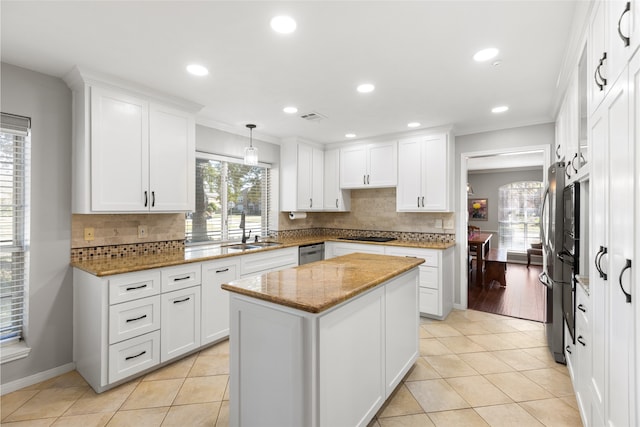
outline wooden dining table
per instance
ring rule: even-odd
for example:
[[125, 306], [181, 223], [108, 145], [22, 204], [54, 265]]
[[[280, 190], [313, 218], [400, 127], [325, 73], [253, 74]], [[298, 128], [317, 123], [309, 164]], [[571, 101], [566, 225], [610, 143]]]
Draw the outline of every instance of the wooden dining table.
[[490, 248], [490, 241], [493, 233], [485, 233], [477, 232], [469, 235], [468, 240], [468, 244], [470, 248], [475, 248], [476, 258], [476, 285], [482, 286], [483, 282], [483, 261]]

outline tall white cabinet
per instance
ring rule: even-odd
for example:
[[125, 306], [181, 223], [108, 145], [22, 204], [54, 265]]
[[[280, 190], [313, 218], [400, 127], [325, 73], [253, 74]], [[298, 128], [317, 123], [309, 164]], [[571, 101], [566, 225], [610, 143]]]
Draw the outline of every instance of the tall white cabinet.
[[194, 209], [195, 193], [195, 112], [200, 109], [199, 105], [153, 93], [130, 84], [94, 74], [80, 71], [76, 68], [64, 78], [73, 93], [73, 171], [72, 213], [128, 213], [151, 212], [180, 212]]
[[[590, 246], [588, 254], [580, 254], [591, 260], [589, 270], [589, 302], [582, 305], [590, 308], [586, 323], [586, 353], [575, 362], [587, 364], [584, 374], [589, 380], [576, 382], [584, 425], [630, 426], [638, 424], [638, 387], [640, 383], [637, 351], [640, 346], [638, 335], [640, 328], [636, 287], [639, 276], [637, 271], [638, 236], [637, 232], [640, 216], [638, 180], [638, 129], [640, 122], [638, 115], [640, 74], [640, 56], [637, 37], [639, 18], [637, 1], [599, 1], [594, 3], [587, 36], [591, 80], [588, 85], [589, 143], [592, 150], [590, 180]], [[576, 343], [576, 351], [580, 352], [582, 344]], [[578, 312], [577, 319], [584, 315]]]

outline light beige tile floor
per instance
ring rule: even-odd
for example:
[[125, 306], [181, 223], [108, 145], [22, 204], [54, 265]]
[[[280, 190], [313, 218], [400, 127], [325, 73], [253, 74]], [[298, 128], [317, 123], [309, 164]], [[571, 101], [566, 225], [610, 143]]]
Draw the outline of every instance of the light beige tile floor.
[[[546, 426], [568, 427], [582, 426], [568, 372], [565, 367], [554, 362], [545, 345], [543, 324], [470, 310], [466, 311], [454, 310], [445, 321], [422, 319], [420, 335], [420, 358], [401, 384], [371, 422], [369, 427], [476, 426]], [[0, 397], [0, 425], [5, 426], [133, 426], [137, 427], [166, 426], [227, 426], [229, 405], [229, 345], [224, 341], [102, 394], [96, 394], [75, 371]]]

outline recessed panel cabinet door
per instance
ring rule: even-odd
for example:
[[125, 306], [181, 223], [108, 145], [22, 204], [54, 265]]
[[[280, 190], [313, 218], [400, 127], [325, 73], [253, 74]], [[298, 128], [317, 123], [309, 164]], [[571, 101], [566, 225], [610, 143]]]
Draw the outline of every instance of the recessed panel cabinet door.
[[413, 211], [422, 209], [421, 201], [422, 193], [422, 162], [421, 149], [422, 143], [420, 139], [413, 139], [415, 140], [400, 141], [398, 149], [398, 158], [399, 168], [397, 194], [397, 211]]
[[149, 137], [148, 102], [119, 92], [93, 87], [91, 93], [91, 209], [96, 212], [149, 211], [145, 204], [145, 192], [148, 187], [148, 147]]
[[201, 338], [201, 289], [200, 285], [171, 292], [165, 293], [161, 295], [161, 363], [186, 353], [199, 347]]
[[194, 119], [190, 114], [164, 106], [152, 104], [150, 108], [150, 135], [149, 162], [150, 166], [149, 205], [151, 211], [187, 211], [195, 209], [195, 132]]

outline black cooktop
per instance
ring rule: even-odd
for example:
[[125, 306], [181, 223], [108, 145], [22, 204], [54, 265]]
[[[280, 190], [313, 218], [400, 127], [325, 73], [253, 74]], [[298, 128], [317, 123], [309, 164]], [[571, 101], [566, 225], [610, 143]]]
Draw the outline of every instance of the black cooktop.
[[364, 236], [366, 237], [341, 237], [338, 239], [347, 240], [359, 241], [378, 242], [387, 242], [396, 240], [395, 238], [385, 237], [370, 237]]

